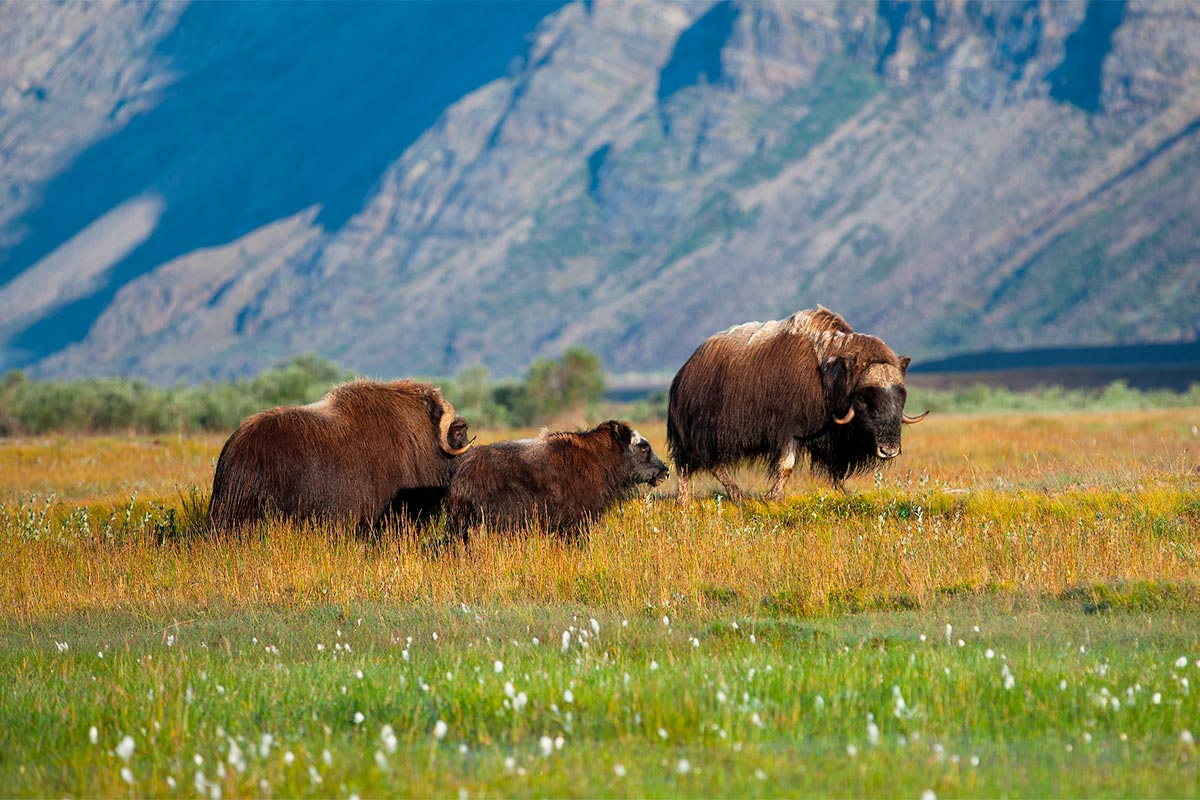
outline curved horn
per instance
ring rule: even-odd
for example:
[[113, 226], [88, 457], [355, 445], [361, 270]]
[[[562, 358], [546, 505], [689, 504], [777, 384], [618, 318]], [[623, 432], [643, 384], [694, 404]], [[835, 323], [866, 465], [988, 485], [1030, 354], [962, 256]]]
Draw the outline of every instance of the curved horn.
[[855, 417], [855, 411], [852, 404], [845, 416], [840, 418], [835, 416], [832, 421], [839, 425], [844, 425], [850, 422]]
[[451, 456], [456, 456], [465, 452], [471, 445], [470, 440], [462, 448], [454, 448], [449, 444], [448, 437], [449, 429], [451, 425], [456, 417], [456, 413], [452, 405], [443, 400], [443, 411], [439, 427], [439, 444], [444, 453]]
[[908, 424], [914, 424], [923, 420], [930, 412], [927, 410], [920, 415], [915, 417], [911, 417], [906, 414], [902, 414], [902, 422]]

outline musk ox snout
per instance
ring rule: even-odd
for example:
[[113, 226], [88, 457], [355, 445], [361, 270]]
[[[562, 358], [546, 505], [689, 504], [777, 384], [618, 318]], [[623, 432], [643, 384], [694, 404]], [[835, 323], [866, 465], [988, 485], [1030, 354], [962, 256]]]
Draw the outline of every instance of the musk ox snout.
[[663, 482], [669, 476], [669, 468], [653, 450], [649, 442], [635, 430], [628, 429], [629, 440], [627, 443], [623, 442], [625, 449], [625, 456], [624, 460], [633, 482], [655, 486]]
[[901, 452], [901, 447], [899, 444], [893, 445], [885, 445], [881, 444], [877, 446], [877, 454], [880, 459], [887, 460], [897, 457]]

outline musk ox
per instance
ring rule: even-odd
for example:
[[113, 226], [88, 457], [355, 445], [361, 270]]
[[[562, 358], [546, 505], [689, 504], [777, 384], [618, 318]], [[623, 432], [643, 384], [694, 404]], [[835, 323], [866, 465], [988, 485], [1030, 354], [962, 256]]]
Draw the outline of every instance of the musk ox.
[[334, 388], [320, 400], [309, 405], [277, 407], [248, 417], [224, 444], [215, 471], [209, 517], [212, 529], [223, 530], [273, 514], [296, 519], [322, 519], [356, 523], [362, 528], [374, 527], [389, 509], [417, 516], [441, 504], [448, 486], [455, 457], [468, 450], [467, 424], [433, 385], [407, 380], [384, 382], [357, 380]]
[[457, 463], [447, 496], [447, 515], [449, 528], [465, 539], [470, 529], [484, 524], [501, 529], [515, 529], [534, 522], [550, 532], [576, 533], [591, 519], [598, 518], [609, 506], [632, 495], [639, 484], [656, 485], [667, 477], [668, 467], [653, 451], [649, 443], [626, 422], [609, 420], [586, 432], [544, 432], [535, 439], [501, 442], [475, 448]]
[[824, 473], [841, 489], [845, 478], [901, 454], [901, 424], [919, 422], [927, 413], [913, 419], [902, 412], [907, 395], [903, 380], [911, 359], [898, 357], [880, 338], [855, 332], [840, 315], [821, 307], [798, 312], [785, 320], [747, 323], [714, 335], [701, 344], [676, 375], [670, 387], [667, 434], [669, 451], [677, 466], [680, 504], [690, 501], [690, 475], [698, 470], [712, 471], [736, 503], [746, 498], [731, 478], [728, 467], [743, 461], [767, 460], [772, 485], [764, 499], [778, 499], [793, 470], [798, 453], [807, 452], [814, 470]]

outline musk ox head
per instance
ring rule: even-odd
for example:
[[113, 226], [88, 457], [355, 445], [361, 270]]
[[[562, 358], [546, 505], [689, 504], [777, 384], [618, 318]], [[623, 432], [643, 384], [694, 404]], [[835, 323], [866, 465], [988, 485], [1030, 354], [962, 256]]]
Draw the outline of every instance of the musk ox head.
[[457, 415], [453, 405], [439, 396], [429, 396], [427, 400], [430, 418], [438, 430], [438, 437], [440, 449], [448, 456], [457, 456], [469, 449], [471, 442], [468, 436], [469, 425], [465, 419]]
[[920, 422], [929, 412], [911, 418], [903, 412], [907, 396], [904, 378], [911, 360], [907, 356], [897, 359], [893, 356], [882, 360], [871, 360], [863, 366], [858, 358], [835, 357], [827, 359], [822, 366], [822, 378], [833, 422], [839, 426], [846, 426], [845, 432], [858, 441], [862, 458], [888, 460], [900, 455], [902, 424]]
[[668, 467], [653, 451], [650, 443], [628, 424], [614, 420], [603, 423], [622, 450], [622, 465], [627, 475], [637, 484], [647, 484], [654, 486], [665, 480], [669, 473]]

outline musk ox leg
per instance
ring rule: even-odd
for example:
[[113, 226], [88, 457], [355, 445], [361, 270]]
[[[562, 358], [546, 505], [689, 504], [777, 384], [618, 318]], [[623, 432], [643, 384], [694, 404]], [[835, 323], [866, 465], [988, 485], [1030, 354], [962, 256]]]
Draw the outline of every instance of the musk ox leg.
[[678, 486], [677, 501], [678, 505], [687, 505], [691, 503], [692, 497], [690, 473], [682, 469], [677, 469]]
[[712, 469], [713, 473], [725, 488], [729, 496], [730, 501], [739, 505], [746, 501], [747, 496], [741, 488], [733, 481], [726, 468], [722, 466]]
[[772, 487], [763, 498], [768, 501], [775, 501], [782, 498], [784, 486], [792, 475], [796, 459], [796, 447], [793, 439], [772, 463], [770, 470], [770, 476], [772, 483]]

